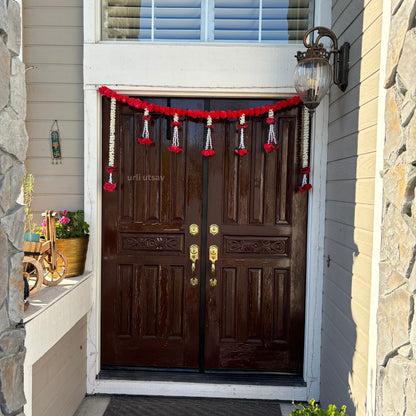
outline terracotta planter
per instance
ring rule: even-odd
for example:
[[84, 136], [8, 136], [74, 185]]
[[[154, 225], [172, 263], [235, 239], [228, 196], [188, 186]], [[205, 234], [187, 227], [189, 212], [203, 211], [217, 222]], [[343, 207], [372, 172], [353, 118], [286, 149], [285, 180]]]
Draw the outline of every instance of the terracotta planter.
[[85, 237], [64, 239], [56, 239], [56, 247], [64, 252], [68, 262], [68, 271], [65, 277], [72, 277], [77, 276], [83, 274], [85, 266], [86, 257], [88, 245], [89, 237]]

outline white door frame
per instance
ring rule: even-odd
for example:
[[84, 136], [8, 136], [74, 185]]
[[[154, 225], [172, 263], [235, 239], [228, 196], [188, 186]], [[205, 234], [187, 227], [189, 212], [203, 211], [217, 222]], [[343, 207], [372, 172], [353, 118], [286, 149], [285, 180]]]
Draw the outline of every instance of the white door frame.
[[[121, 93], [142, 95], [229, 97], [261, 97], [292, 96], [294, 92], [291, 79], [295, 64], [294, 51], [304, 47], [287, 45], [230, 45], [166, 44], [98, 42], [98, 18], [99, 8], [97, 0], [84, 0], [84, 206], [86, 219], [90, 224], [90, 243], [86, 267], [95, 273], [93, 288], [93, 307], [88, 317], [87, 370], [87, 393], [92, 394], [98, 393], [221, 397], [294, 400], [320, 399], [320, 362], [325, 209], [326, 169], [328, 130], [328, 98], [324, 99], [315, 114], [312, 127], [311, 161], [313, 190], [309, 193], [306, 278], [304, 365], [303, 373], [306, 387], [277, 386], [215, 385], [203, 383], [151, 382], [108, 380], [96, 379], [100, 370], [101, 262], [101, 191], [101, 99], [97, 90], [100, 85], [105, 85]], [[315, 21], [329, 27], [331, 9], [329, 0], [321, 0], [315, 7]], [[199, 57], [209, 56], [210, 60], [204, 63], [203, 70], [211, 76], [199, 77]], [[174, 60], [178, 53], [182, 54], [180, 64]], [[170, 71], [164, 71], [163, 65], [171, 64]], [[184, 74], [179, 81], [174, 78], [175, 74]], [[227, 79], [228, 68], [231, 64], [233, 69]]]

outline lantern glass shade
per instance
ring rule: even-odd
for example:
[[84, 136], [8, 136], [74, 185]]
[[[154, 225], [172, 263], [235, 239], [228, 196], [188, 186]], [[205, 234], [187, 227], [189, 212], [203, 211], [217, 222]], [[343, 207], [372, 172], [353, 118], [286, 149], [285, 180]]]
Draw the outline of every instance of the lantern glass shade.
[[328, 91], [330, 87], [332, 79], [332, 68], [328, 61], [321, 59], [305, 59], [297, 64], [294, 75], [294, 86], [305, 106], [311, 110], [315, 109]]

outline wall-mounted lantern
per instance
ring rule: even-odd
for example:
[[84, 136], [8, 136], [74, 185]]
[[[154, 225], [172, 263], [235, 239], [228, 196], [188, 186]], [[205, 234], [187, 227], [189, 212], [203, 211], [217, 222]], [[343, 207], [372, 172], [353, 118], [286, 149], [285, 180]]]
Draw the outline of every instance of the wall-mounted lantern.
[[[296, 56], [298, 63], [295, 70], [294, 77], [295, 88], [304, 104], [312, 114], [315, 109], [326, 94], [330, 88], [333, 72], [333, 81], [343, 92], [347, 88], [349, 67], [348, 61], [350, 45], [346, 42], [339, 50], [337, 39], [333, 31], [325, 27], [320, 26], [312, 28], [306, 32], [303, 41], [306, 51], [298, 51]], [[320, 41], [324, 37], [328, 37], [333, 41], [332, 50], [328, 52]], [[318, 35], [314, 43], [307, 41], [308, 36], [317, 30]], [[333, 66], [333, 70], [329, 62], [331, 55], [334, 55]]]

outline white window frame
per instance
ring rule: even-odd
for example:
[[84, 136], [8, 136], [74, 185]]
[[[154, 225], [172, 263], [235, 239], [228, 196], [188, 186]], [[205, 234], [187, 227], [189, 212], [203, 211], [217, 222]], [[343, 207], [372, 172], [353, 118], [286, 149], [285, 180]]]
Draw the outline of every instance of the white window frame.
[[[146, 382], [96, 379], [100, 369], [100, 322], [101, 226], [102, 222], [101, 211], [101, 98], [97, 90], [100, 85], [106, 85], [122, 93], [154, 96], [263, 97], [290, 96], [295, 94], [292, 77], [296, 62], [294, 55], [297, 49], [304, 49], [298, 45], [264, 44], [209, 44], [204, 43], [154, 44], [135, 42], [99, 42], [101, 0], [84, 0], [84, 165], [84, 206], [86, 218], [90, 224], [90, 244], [87, 261], [87, 268], [95, 273], [93, 288], [93, 307], [88, 320], [88, 344], [87, 390], [89, 394], [102, 393], [197, 396], [297, 400], [320, 399], [320, 358], [322, 311], [322, 284], [323, 280], [326, 168], [326, 159], [328, 132], [328, 98], [324, 99], [316, 111], [313, 122], [312, 131], [311, 160], [313, 189], [309, 195], [306, 278], [306, 300], [304, 358], [304, 387], [290, 386], [258, 386], [194, 384], [188, 383]], [[331, 27], [331, 0], [315, 0], [315, 24]], [[163, 65], [169, 65], [169, 71], [164, 70]], [[179, 53], [182, 59], [176, 59]]]
[[[200, 40], [191, 40], [188, 42], [214, 42], [219, 43], [223, 42], [228, 43], [233, 43], [232, 41], [214, 41], [215, 25], [215, 14], [214, 0], [201, 0], [201, 31]], [[152, 0], [151, 11], [151, 34], [150, 39], [144, 39], [142, 40], [134, 39], [125, 40], [121, 39], [107, 40], [102, 40], [103, 22], [103, 11], [102, 0], [100, 3], [99, 14], [100, 20], [99, 31], [96, 35], [96, 39], [105, 42], [144, 42], [155, 42], [155, 0]], [[258, 36], [257, 43], [262, 43], [262, 32], [263, 0], [259, 0]], [[309, 11], [309, 19], [313, 21], [314, 6]], [[255, 44], [255, 41], [236, 41], [235, 43], [244, 43]], [[270, 41], [265, 41], [265, 43], [278, 44], [278, 42]], [[168, 43], [173, 43], [176, 41], [173, 40]], [[292, 44], [296, 44], [296, 42], [292, 42]], [[283, 41], [281, 44], [285, 44]]]

